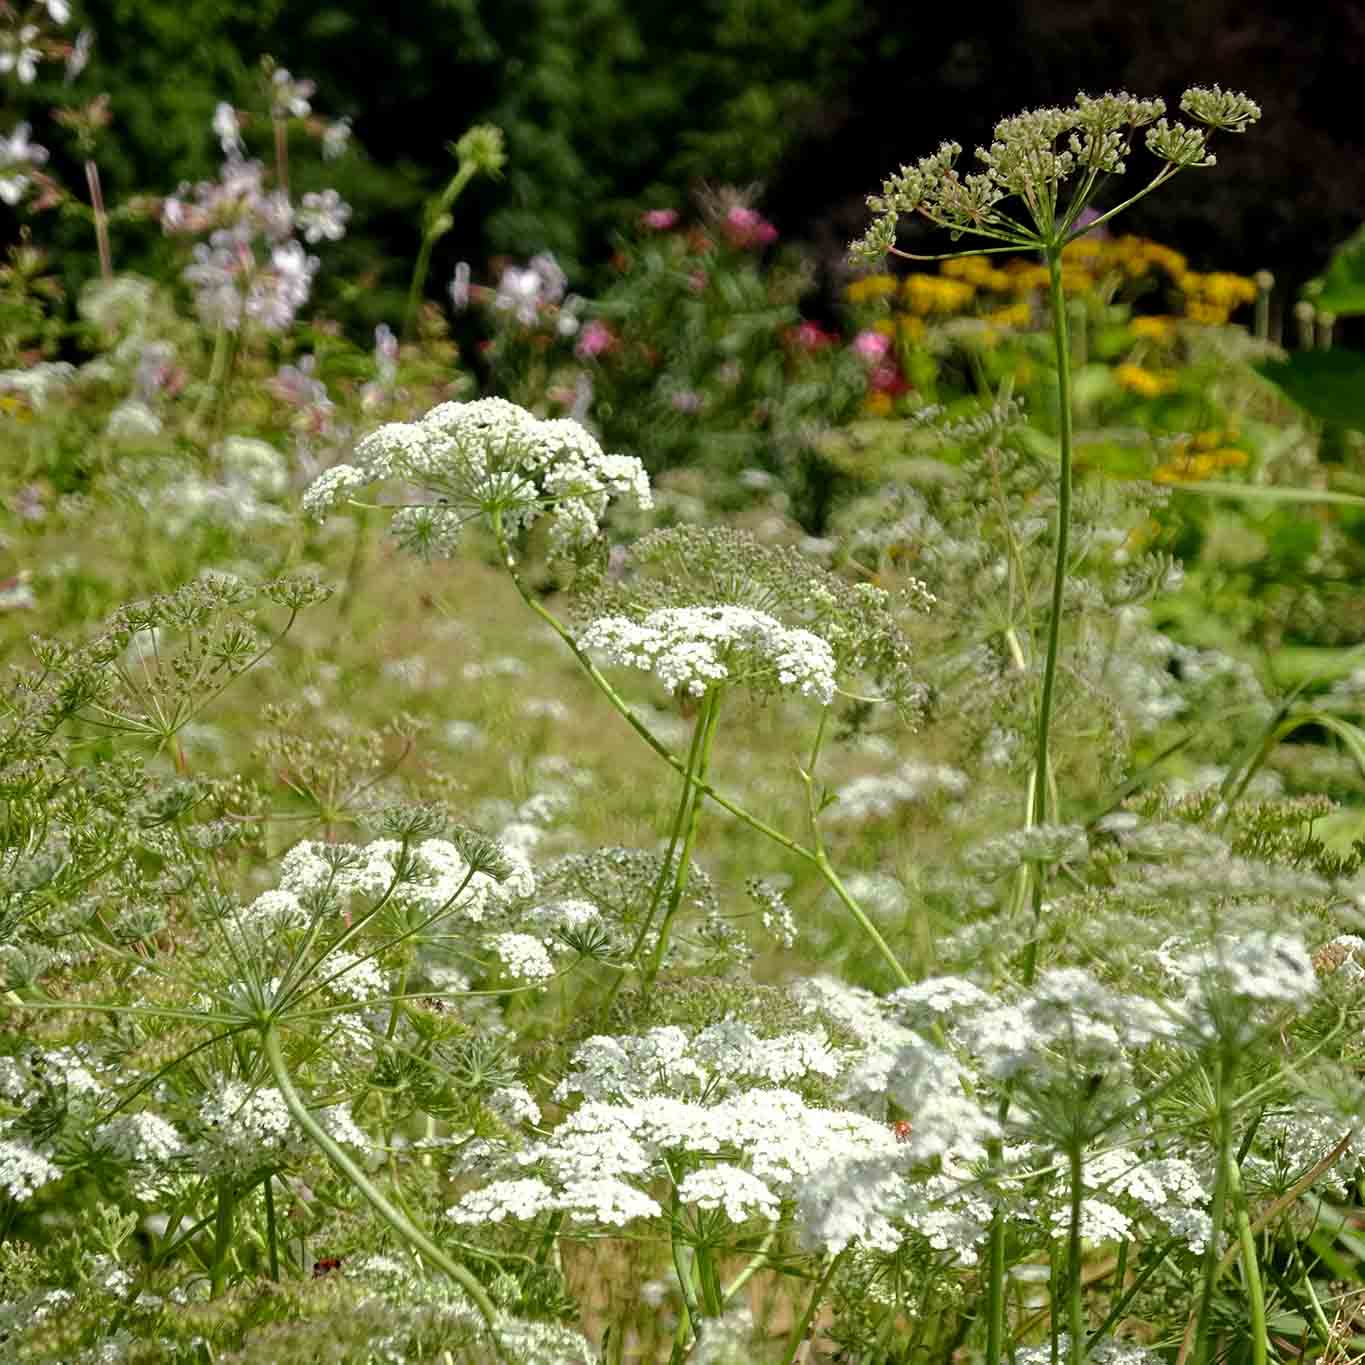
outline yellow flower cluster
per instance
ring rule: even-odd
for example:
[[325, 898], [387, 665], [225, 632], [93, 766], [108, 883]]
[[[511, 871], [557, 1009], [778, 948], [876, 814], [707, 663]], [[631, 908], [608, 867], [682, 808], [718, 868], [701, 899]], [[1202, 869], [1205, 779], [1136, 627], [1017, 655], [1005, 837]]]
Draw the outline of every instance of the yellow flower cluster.
[[1142, 279], [1158, 269], [1174, 279], [1187, 271], [1187, 263], [1184, 256], [1170, 248], [1150, 240], [1133, 235], [1124, 235], [1110, 240], [1082, 238], [1066, 250], [1070, 252], [1088, 242], [1094, 242], [1099, 249], [1097, 255], [1099, 263], [1104, 268], [1121, 272], [1131, 279]]
[[[968, 256], [941, 261], [938, 273], [916, 272], [900, 278], [889, 273], [869, 275], [849, 283], [845, 294], [850, 305], [872, 306], [883, 315], [880, 330], [919, 341], [924, 335], [923, 319], [958, 316], [974, 312], [1000, 329], [1024, 328], [1036, 322], [1031, 299], [1049, 288], [1047, 267], [1024, 257]], [[1217, 325], [1226, 324], [1235, 310], [1257, 297], [1253, 280], [1224, 272], [1197, 273], [1189, 270], [1185, 256], [1159, 243], [1132, 234], [1113, 238], [1088, 234], [1065, 247], [1062, 263], [1062, 288], [1070, 296], [1087, 294], [1103, 280], [1134, 283], [1162, 276], [1183, 296], [1182, 315], [1196, 322]], [[1135, 392], [1152, 398], [1172, 386], [1170, 380], [1130, 365], [1118, 381]], [[1173, 339], [1175, 317], [1138, 317], [1130, 323], [1134, 338], [1163, 343]]]
[[1176, 376], [1147, 369], [1132, 363], [1124, 363], [1115, 367], [1114, 376], [1120, 386], [1141, 397], [1151, 399], [1159, 397], [1171, 391], [1176, 385]]
[[1253, 280], [1226, 272], [1213, 272], [1206, 274], [1187, 272], [1178, 277], [1177, 282], [1184, 296], [1186, 314], [1191, 320], [1210, 325], [1221, 325], [1227, 323], [1233, 310], [1256, 299], [1257, 289]]
[[13, 394], [0, 395], [0, 413], [21, 421], [28, 421], [32, 419], [32, 410], [21, 396]]
[[1246, 467], [1250, 458], [1247, 451], [1229, 443], [1238, 439], [1235, 431], [1210, 430], [1197, 433], [1193, 436], [1178, 438], [1169, 449], [1167, 457], [1153, 472], [1153, 482], [1166, 484], [1205, 480], [1225, 470]]
[[1159, 343], [1169, 342], [1175, 335], [1175, 319], [1167, 316], [1138, 316], [1131, 319], [1128, 327], [1134, 338]]
[[923, 273], [914, 273], [905, 277], [902, 287], [904, 297], [912, 313], [921, 316], [935, 314], [952, 315], [963, 311], [973, 299], [976, 292], [975, 284], [963, 280]]
[[863, 277], [850, 283], [845, 290], [845, 295], [850, 304], [861, 305], [895, 297], [899, 287], [898, 279], [890, 274], [883, 273]]
[[994, 257], [972, 256], [943, 261], [940, 268], [942, 275], [969, 283], [982, 292], [1008, 293], [1013, 291], [1014, 286], [1012, 273], [993, 264]]

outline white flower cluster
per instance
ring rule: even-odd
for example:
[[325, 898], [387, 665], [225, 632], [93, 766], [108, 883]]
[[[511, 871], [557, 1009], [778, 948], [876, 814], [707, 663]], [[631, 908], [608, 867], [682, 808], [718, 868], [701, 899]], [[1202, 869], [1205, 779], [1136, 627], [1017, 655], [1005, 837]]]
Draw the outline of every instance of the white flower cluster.
[[1167, 973], [1186, 990], [1181, 1009], [1191, 1029], [1200, 1037], [1210, 1039], [1218, 1036], [1243, 1038], [1260, 1026], [1266, 1011], [1303, 1009], [1317, 993], [1318, 979], [1311, 958], [1302, 940], [1295, 935], [1264, 930], [1250, 929], [1219, 934], [1209, 945], [1191, 945], [1179, 939], [1166, 940], [1157, 956]]
[[404, 543], [428, 557], [450, 554], [464, 524], [474, 516], [497, 517], [505, 531], [515, 532], [548, 511], [552, 548], [561, 554], [592, 542], [612, 496], [630, 496], [642, 510], [653, 506], [648, 478], [638, 458], [605, 454], [593, 435], [571, 419], [539, 419], [517, 405], [499, 398], [440, 404], [415, 423], [388, 423], [364, 438], [357, 447], [358, 463], [338, 466], [319, 477], [303, 495], [304, 511], [320, 519], [361, 487], [393, 478], [415, 488], [434, 501], [401, 509], [392, 528]]
[[302, 912], [303, 904], [320, 897], [333, 901], [344, 913], [388, 895], [393, 905], [428, 917], [446, 908], [477, 924], [496, 906], [533, 893], [535, 876], [527, 860], [513, 849], [501, 849], [512, 873], [501, 883], [485, 872], [473, 872], [453, 842], [434, 838], [412, 845], [400, 875], [404, 845], [396, 839], [380, 839], [363, 846], [300, 841], [282, 859], [278, 893], [267, 893], [253, 904], [252, 913], [270, 896], [269, 906], [261, 912], [294, 920], [292, 906], [282, 895], [292, 896]]
[[[193, 1154], [200, 1169], [211, 1175], [246, 1175], [283, 1158], [306, 1153], [311, 1148], [307, 1136], [294, 1126], [281, 1092], [273, 1087], [252, 1087], [237, 1079], [227, 1079], [200, 1104], [201, 1139]], [[317, 1120], [337, 1142], [353, 1148], [373, 1160], [372, 1144], [353, 1119], [348, 1106], [343, 1104], [316, 1111]]]
[[1154, 1215], [1171, 1235], [1186, 1241], [1193, 1253], [1200, 1254], [1206, 1249], [1213, 1223], [1206, 1209], [1211, 1197], [1205, 1183], [1192, 1163], [1181, 1157], [1142, 1157], [1132, 1152], [1113, 1150], [1087, 1158], [1084, 1171], [1086, 1185], [1114, 1196], [1124, 1196]]
[[692, 1096], [732, 1093], [742, 1084], [791, 1082], [808, 1075], [832, 1078], [838, 1075], [843, 1060], [831, 1049], [822, 1028], [762, 1039], [741, 1021], [730, 1019], [706, 1027], [691, 1036], [679, 1026], [663, 1026], [641, 1035], [593, 1036], [575, 1050], [570, 1070], [552, 1092], [559, 1103], [578, 1093], [590, 1101], [632, 1102], [657, 1093]]
[[836, 803], [830, 811], [830, 819], [836, 823], [850, 824], [894, 817], [903, 807], [942, 797], [955, 801], [966, 795], [969, 785], [966, 773], [947, 765], [908, 760], [891, 773], [866, 775], [853, 779], [838, 789]]
[[654, 673], [666, 687], [699, 696], [718, 683], [729, 683], [794, 691], [828, 704], [834, 696], [836, 663], [830, 643], [808, 630], [787, 627], [765, 612], [730, 604], [703, 607], [663, 608], [649, 613], [639, 623], [622, 616], [605, 616], [591, 622], [579, 637], [582, 648], [602, 651], [611, 661]]
[[45, 1185], [60, 1178], [62, 1173], [48, 1158], [25, 1142], [0, 1135], [0, 1188], [16, 1203], [26, 1201]]

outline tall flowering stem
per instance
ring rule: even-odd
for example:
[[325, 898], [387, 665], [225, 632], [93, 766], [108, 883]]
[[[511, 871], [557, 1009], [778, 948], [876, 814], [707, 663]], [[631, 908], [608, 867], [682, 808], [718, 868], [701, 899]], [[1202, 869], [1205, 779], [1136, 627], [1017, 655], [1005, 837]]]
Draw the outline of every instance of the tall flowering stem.
[[[956, 167], [962, 146], [945, 141], [935, 153], [897, 170], [867, 202], [875, 217], [871, 227], [849, 250], [854, 261], [871, 264], [890, 254], [918, 262], [1017, 250], [1040, 251], [1047, 266], [1059, 413], [1059, 464], [1054, 569], [1038, 708], [1034, 775], [1027, 824], [1046, 824], [1049, 793], [1056, 787], [1049, 764], [1069, 548], [1073, 458], [1071, 348], [1062, 282], [1062, 252], [1071, 241], [1102, 226], [1184, 169], [1214, 165], [1207, 143], [1213, 132], [1242, 133], [1261, 116], [1259, 107], [1245, 95], [1217, 87], [1190, 87], [1179, 106], [1199, 127], [1166, 119], [1164, 101], [1138, 99], [1124, 92], [1094, 98], [1078, 93], [1074, 107], [1035, 109], [998, 122], [991, 143], [975, 152], [982, 171], [963, 175]], [[992, 1221], [988, 1262], [986, 1363], [999, 1365], [1006, 1351], [1004, 1209], [998, 1205]], [[964, 251], [919, 256], [896, 247], [901, 218], [913, 216], [959, 237], [970, 235], [993, 243]], [[1141, 189], [1099, 214], [1089, 205], [1115, 176], [1123, 174], [1139, 129], [1145, 128], [1145, 147], [1162, 164]], [[1079, 1270], [1079, 1157], [1072, 1153], [1073, 1193], [1068, 1290], [1072, 1361], [1084, 1355]], [[1023, 985], [1031, 986], [1036, 975], [1045, 867], [1037, 863], [1032, 874], [1033, 928], [1023, 961]], [[1196, 1359], [1203, 1365], [1217, 1250], [1206, 1272]], [[1214, 1244], [1227, 1197], [1227, 1161], [1219, 1159]], [[1007, 1085], [998, 1108], [1001, 1124], [1007, 1119], [1013, 1096]], [[992, 1163], [998, 1166], [1002, 1148], [997, 1141], [989, 1147]], [[1008, 200], [1016, 201], [1012, 213], [1000, 208]]]
[[[1049, 753], [1069, 551], [1073, 474], [1073, 425], [1071, 355], [1068, 321], [1062, 286], [1061, 246], [1054, 243], [1044, 251], [1049, 274], [1049, 291], [1053, 341], [1057, 372], [1059, 459], [1054, 564], [1047, 638], [1039, 699], [1031, 824], [1040, 826], [1047, 822], [1047, 799], [1050, 783]], [[1044, 864], [1035, 864], [1033, 883], [1034, 934], [1027, 947], [1023, 973], [1025, 986], [1031, 985], [1036, 971], [1038, 946], [1037, 930], [1042, 908]]]

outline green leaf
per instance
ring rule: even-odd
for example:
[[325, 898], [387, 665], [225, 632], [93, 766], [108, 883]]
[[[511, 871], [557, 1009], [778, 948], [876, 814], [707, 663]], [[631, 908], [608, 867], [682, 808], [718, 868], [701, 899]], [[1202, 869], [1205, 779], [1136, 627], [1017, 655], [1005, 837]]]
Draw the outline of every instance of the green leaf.
[[1239, 500], [1302, 503], [1329, 503], [1365, 507], [1365, 496], [1328, 489], [1318, 489], [1279, 485], [1263, 485], [1209, 481], [1184, 481], [1170, 485], [1174, 492], [1193, 493]]
[[1283, 361], [1264, 361], [1254, 367], [1261, 376], [1268, 380], [1311, 415], [1321, 420], [1365, 431], [1365, 353], [1339, 348], [1326, 351], [1299, 351]]
[[1321, 288], [1313, 298], [1316, 309], [1342, 316], [1365, 314], [1365, 228], [1362, 228], [1336, 250], [1321, 281]]

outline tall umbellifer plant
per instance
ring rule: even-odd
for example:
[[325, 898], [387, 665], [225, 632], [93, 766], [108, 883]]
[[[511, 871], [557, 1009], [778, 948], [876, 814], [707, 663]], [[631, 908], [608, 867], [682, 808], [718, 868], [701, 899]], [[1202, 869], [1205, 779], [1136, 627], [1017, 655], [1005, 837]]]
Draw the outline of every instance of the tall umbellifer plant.
[[[1068, 244], [1106, 224], [1185, 169], [1213, 167], [1210, 139], [1215, 132], [1242, 133], [1261, 116], [1260, 107], [1246, 95], [1216, 86], [1188, 88], [1179, 106], [1200, 127], [1167, 120], [1162, 99], [1138, 99], [1125, 92], [1092, 97], [1079, 92], [1072, 107], [1035, 109], [999, 121], [990, 146], [976, 149], [977, 172], [964, 174], [956, 168], [963, 148], [954, 141], [890, 176], [867, 202], [875, 217], [867, 232], [849, 247], [853, 262], [871, 265], [890, 255], [916, 262], [974, 255], [1038, 251], [1047, 267], [1058, 402], [1059, 459], [1054, 568], [1037, 710], [1036, 745], [1027, 823], [1046, 824], [1050, 788], [1049, 749], [1068, 562], [1073, 465], [1071, 350], [1062, 289], [1062, 253]], [[998, 1211], [991, 1232], [987, 1365], [999, 1362], [1004, 1343], [1004, 1223]], [[897, 247], [902, 220], [915, 218], [949, 233], [954, 242], [968, 236], [984, 243], [945, 253], [921, 254]], [[1136, 136], [1143, 128], [1145, 147], [1160, 164], [1143, 188], [1105, 209], [1113, 178], [1125, 174]], [[1032, 877], [1033, 933], [1022, 964], [1025, 985], [1033, 984], [1046, 865], [1035, 862]], [[1073, 1225], [1069, 1261], [1070, 1289], [1079, 1289], [1078, 1228]], [[1073, 1351], [1081, 1352], [1085, 1334], [1072, 1322]], [[1071, 1292], [1069, 1302], [1079, 1305], [1079, 1292]]]

